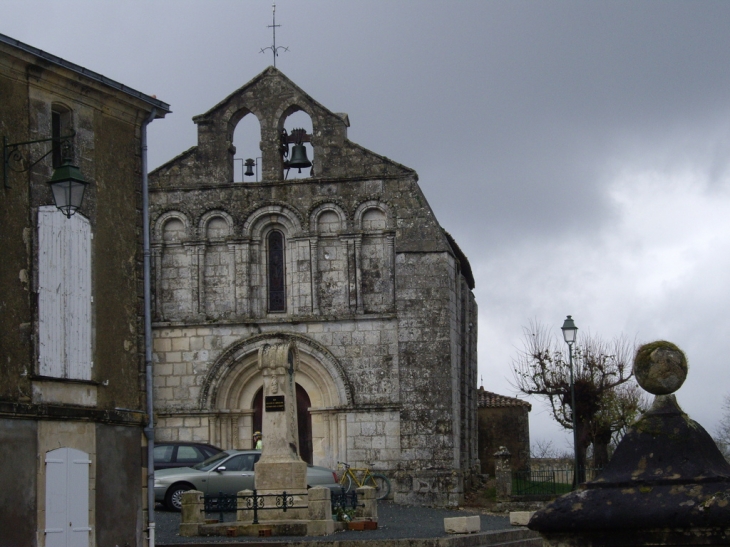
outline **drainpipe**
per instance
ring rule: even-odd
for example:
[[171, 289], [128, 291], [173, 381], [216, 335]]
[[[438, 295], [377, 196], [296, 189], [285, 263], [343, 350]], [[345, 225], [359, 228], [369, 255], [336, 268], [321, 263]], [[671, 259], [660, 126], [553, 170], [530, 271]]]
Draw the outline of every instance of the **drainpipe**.
[[151, 279], [150, 241], [149, 199], [148, 178], [147, 143], [147, 127], [155, 118], [157, 109], [153, 107], [149, 117], [143, 123], [141, 127], [141, 148], [143, 228], [143, 262], [144, 294], [144, 329], [145, 351], [146, 395], [146, 407], [148, 418], [148, 424], [144, 431], [148, 443], [147, 448], [148, 539], [148, 547], [155, 547], [155, 512], [154, 483], [154, 426], [152, 348], [151, 310]]

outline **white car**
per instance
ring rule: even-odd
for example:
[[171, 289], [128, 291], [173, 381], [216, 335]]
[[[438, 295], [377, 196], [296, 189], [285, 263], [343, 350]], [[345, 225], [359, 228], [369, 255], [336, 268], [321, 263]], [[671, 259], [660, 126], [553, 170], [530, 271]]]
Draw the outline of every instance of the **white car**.
[[[260, 458], [261, 450], [225, 450], [192, 467], [163, 469], [155, 471], [154, 480], [155, 501], [163, 502], [169, 510], [181, 511], [181, 493], [190, 490], [198, 490], [207, 495], [214, 495], [219, 493], [234, 494], [242, 490], [254, 490], [254, 465]], [[307, 469], [307, 487], [318, 486], [325, 486], [339, 493], [341, 489], [335, 472], [324, 467], [310, 465]]]

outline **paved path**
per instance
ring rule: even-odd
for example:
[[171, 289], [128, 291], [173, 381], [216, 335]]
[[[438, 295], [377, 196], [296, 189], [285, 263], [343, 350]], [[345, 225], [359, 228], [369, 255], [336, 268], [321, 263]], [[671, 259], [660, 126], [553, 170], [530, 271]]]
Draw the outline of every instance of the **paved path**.
[[[447, 517], [481, 515], [481, 531], [486, 531], [511, 529], [508, 517], [481, 514], [476, 510], [454, 510], [398, 505], [391, 502], [378, 502], [378, 530], [361, 532], [355, 531], [342, 531], [330, 536], [319, 537], [281, 536], [267, 538], [255, 537], [199, 537], [187, 538], [178, 536], [179, 528], [180, 514], [161, 510], [156, 511], [156, 544], [161, 545], [192, 543], [251, 543], [293, 541], [377, 540], [411, 538], [436, 538], [453, 536], [444, 532], [443, 519]], [[227, 517], [234, 521], [236, 514], [228, 514]]]

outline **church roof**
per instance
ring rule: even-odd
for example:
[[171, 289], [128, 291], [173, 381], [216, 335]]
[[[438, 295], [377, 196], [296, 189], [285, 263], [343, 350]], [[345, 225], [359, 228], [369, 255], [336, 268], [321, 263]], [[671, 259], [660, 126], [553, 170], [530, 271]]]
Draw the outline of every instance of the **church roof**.
[[517, 398], [501, 395], [484, 390], [483, 386], [477, 390], [478, 395], [477, 396], [478, 408], [496, 408], [513, 407], [526, 406], [529, 412], [531, 409], [531, 404], [523, 400]]

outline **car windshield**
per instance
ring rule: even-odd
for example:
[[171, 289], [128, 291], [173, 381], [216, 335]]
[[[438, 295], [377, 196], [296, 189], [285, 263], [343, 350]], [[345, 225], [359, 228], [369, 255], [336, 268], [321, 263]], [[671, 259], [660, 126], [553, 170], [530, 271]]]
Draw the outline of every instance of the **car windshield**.
[[220, 452], [201, 462], [193, 466], [193, 470], [194, 469], [201, 471], [209, 471], [219, 463], [226, 458], [231, 455], [225, 452]]

